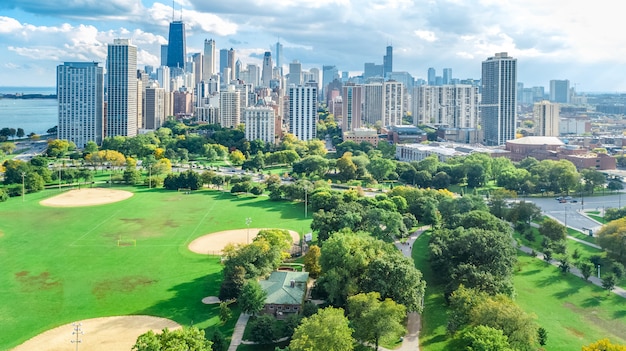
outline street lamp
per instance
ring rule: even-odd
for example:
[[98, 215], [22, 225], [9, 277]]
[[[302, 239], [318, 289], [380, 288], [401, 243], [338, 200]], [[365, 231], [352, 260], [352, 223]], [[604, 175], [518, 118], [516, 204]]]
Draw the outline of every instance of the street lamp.
[[247, 242], [249, 245], [249, 228], [252, 221], [253, 220], [249, 217], [247, 217], [245, 221], [245, 222], [247, 226]]
[[307, 214], [308, 206], [308, 190], [306, 186], [304, 187], [305, 193], [305, 207], [304, 205], [305, 218], [307, 218], [308, 212]]
[[71, 340], [71, 344], [72, 343], [76, 344], [75, 350], [78, 351], [78, 344], [82, 342], [82, 341], [79, 336], [84, 334], [81, 328], [82, 323], [73, 323], [73, 330], [74, 330], [72, 334], [75, 335], [75, 339]]
[[597, 267], [597, 276], [599, 280], [600, 278], [600, 264], [598, 264]]
[[21, 172], [22, 180], [22, 197], [23, 203], [25, 200], [25, 177], [26, 173], [25, 172]]

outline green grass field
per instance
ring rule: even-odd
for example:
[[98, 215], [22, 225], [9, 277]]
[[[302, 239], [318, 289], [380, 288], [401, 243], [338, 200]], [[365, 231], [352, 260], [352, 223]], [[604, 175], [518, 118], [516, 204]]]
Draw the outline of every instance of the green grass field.
[[[106, 316], [144, 314], [169, 318], [179, 323], [204, 328], [219, 324], [217, 305], [203, 305], [200, 300], [206, 296], [217, 294], [221, 280], [221, 267], [218, 257], [191, 253], [186, 247], [190, 241], [205, 234], [228, 229], [246, 228], [245, 217], [252, 218], [252, 227], [277, 227], [302, 232], [310, 227], [310, 219], [304, 220], [302, 205], [288, 202], [273, 202], [264, 197], [238, 197], [217, 191], [197, 191], [189, 194], [153, 189], [119, 188], [135, 192], [130, 199], [113, 204], [75, 208], [52, 208], [39, 205], [39, 201], [59, 193], [58, 188], [28, 195], [23, 203], [19, 197], [0, 204], [0, 302], [0, 350], [8, 349], [50, 328], [83, 319]], [[227, 335], [231, 335], [236, 317], [220, 329]]]
[[[570, 274], [562, 274], [557, 267], [551, 266], [540, 260], [518, 252], [519, 261], [514, 278], [514, 283], [517, 293], [515, 300], [526, 312], [535, 314], [537, 323], [548, 331], [548, 343], [545, 350], [580, 350], [582, 346], [602, 338], [610, 338], [614, 343], [626, 344], [626, 300], [615, 294], [610, 294], [596, 286]], [[421, 349], [427, 351], [450, 350], [449, 340], [446, 334], [447, 315], [442, 287], [429, 284], [426, 290], [425, 305], [420, 336]], [[429, 266], [426, 253], [428, 246], [429, 234], [425, 233], [414, 243], [413, 255], [416, 265], [422, 272], [427, 282], [432, 282], [433, 273]]]

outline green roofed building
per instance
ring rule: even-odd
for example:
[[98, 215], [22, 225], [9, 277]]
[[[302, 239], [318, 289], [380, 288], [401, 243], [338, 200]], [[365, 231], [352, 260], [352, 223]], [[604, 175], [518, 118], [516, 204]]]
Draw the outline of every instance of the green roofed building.
[[261, 286], [267, 294], [266, 302], [264, 308], [261, 312], [266, 314], [270, 314], [274, 316], [278, 319], [285, 319], [291, 314], [296, 314], [300, 312], [307, 293], [307, 284], [309, 272], [297, 272], [275, 271], [265, 280], [260, 281]]

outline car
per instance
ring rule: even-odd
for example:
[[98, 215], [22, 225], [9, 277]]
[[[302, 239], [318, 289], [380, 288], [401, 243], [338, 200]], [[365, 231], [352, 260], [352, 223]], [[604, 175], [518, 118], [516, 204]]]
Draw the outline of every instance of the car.
[[573, 203], [577, 203], [578, 201], [574, 199], [569, 202]]
[[562, 203], [567, 203], [567, 200], [563, 199], [560, 199], [559, 202]]
[[572, 197], [571, 196], [567, 196], [563, 198], [566, 200], [572, 200]]
[[558, 201], [560, 201], [564, 199], [563, 197], [556, 197], [555, 199]]

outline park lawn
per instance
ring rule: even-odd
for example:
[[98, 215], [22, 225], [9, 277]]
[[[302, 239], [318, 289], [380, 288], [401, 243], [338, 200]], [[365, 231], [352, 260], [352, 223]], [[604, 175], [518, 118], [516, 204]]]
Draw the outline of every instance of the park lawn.
[[[39, 205], [39, 201], [58, 194], [58, 188], [26, 195], [24, 203], [19, 197], [0, 204], [0, 259], [2, 266], [0, 282], [0, 349], [8, 349], [50, 328], [83, 319], [107, 316], [143, 314], [169, 318], [179, 323], [204, 328], [219, 324], [219, 305], [202, 305], [201, 298], [218, 293], [222, 277], [219, 257], [191, 253], [186, 247], [192, 240], [205, 234], [229, 229], [246, 228], [245, 217], [252, 217], [252, 227], [278, 227], [302, 232], [310, 226], [310, 220], [304, 220], [302, 205], [289, 202], [272, 202], [263, 197], [235, 196], [217, 191], [196, 191], [189, 195], [160, 189], [120, 187], [136, 194], [123, 202], [98, 206], [70, 208], [52, 208]], [[235, 319], [219, 329], [230, 336]]]
[[603, 224], [606, 224], [608, 221], [604, 219], [604, 217], [597, 215], [591, 214], [587, 214], [587, 216]]
[[527, 313], [534, 313], [537, 317], [537, 323], [548, 331], [548, 337], [547, 350], [579, 350], [582, 346], [602, 338], [610, 338], [614, 343], [626, 344], [626, 299], [614, 294], [610, 294], [596, 286], [570, 274], [562, 274], [559, 269], [535, 258], [519, 253], [518, 257], [519, 261], [517, 271], [514, 277], [514, 282], [517, 294], [516, 301]]
[[576, 238], [593, 244], [597, 244], [597, 242], [596, 237], [589, 236], [588, 234], [579, 231], [571, 228], [567, 228], [567, 235], [571, 236]]

